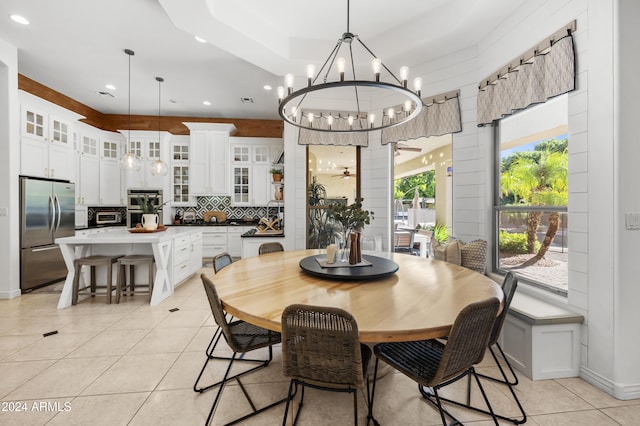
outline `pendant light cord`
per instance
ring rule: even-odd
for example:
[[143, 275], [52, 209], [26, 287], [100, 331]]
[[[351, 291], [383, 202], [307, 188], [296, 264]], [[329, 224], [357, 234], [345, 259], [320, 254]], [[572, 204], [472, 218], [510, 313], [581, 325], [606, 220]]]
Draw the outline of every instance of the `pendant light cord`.
[[136, 53], [128, 48], [123, 51], [129, 56], [128, 83], [128, 153], [131, 154], [131, 139], [130, 135], [131, 129], [131, 57]]

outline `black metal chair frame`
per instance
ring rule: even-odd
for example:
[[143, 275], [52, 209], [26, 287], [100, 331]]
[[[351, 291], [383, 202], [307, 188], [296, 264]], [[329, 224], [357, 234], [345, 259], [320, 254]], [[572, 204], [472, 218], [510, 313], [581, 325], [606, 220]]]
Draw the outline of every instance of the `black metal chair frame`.
[[[216, 331], [205, 352], [207, 357], [193, 386], [195, 392], [202, 393], [212, 388], [219, 387], [206, 421], [205, 426], [210, 424], [227, 382], [235, 379], [252, 409], [252, 412], [228, 423], [225, 425], [233, 425], [285, 402], [286, 398], [279, 400], [259, 409], [255, 405], [240, 379], [243, 376], [267, 366], [273, 359], [272, 345], [280, 342], [280, 334], [252, 325], [240, 320], [227, 322], [224, 312], [213, 283], [202, 273], [201, 278], [209, 299], [215, 320], [219, 327]], [[209, 363], [214, 360], [229, 361], [223, 379], [209, 385], [198, 387], [201, 378]], [[233, 338], [235, 329], [247, 328], [251, 331], [258, 332], [269, 336], [268, 342], [251, 342], [242, 347], [234, 343]], [[217, 356], [213, 354], [215, 347], [223, 335], [233, 352], [232, 357]], [[264, 359], [247, 358], [242, 355], [246, 353], [264, 347], [268, 348], [268, 357]], [[229, 375], [235, 362], [257, 363], [258, 365], [233, 375]]]
[[[463, 424], [443, 406], [441, 401], [449, 401], [439, 395], [438, 390], [467, 376], [473, 376], [480, 390], [488, 409], [487, 413], [491, 416], [495, 424], [498, 425], [498, 417], [494, 412], [474, 365], [480, 362], [486, 350], [491, 331], [487, 322], [495, 318], [500, 305], [496, 298], [474, 303], [464, 308], [458, 316], [452, 328], [452, 334], [458, 336], [447, 340], [446, 345], [435, 339], [411, 342], [382, 343], [375, 346], [374, 351], [377, 357], [374, 371], [376, 376], [380, 357], [391, 366], [418, 383], [419, 390], [429, 403], [438, 409], [443, 425], [447, 425], [447, 417], [451, 418], [455, 424]], [[463, 357], [460, 351], [470, 351], [465, 362], [455, 358]], [[468, 342], [464, 342], [464, 335], [477, 340], [470, 347]], [[425, 357], [433, 363], [437, 362], [437, 366], [423, 364]], [[374, 382], [371, 398], [374, 399], [376, 382]], [[403, 359], [399, 359], [399, 354], [407, 354]], [[396, 357], [394, 365], [391, 359]]]
[[[498, 342], [501, 331], [513, 297], [517, 288], [518, 280], [516, 275], [508, 271], [503, 281], [502, 288], [504, 296], [503, 310], [496, 318], [489, 341], [488, 348], [501, 374], [502, 378], [495, 377], [476, 372], [476, 376], [498, 383], [508, 386], [510, 392], [519, 409], [521, 416], [520, 418], [511, 417], [495, 414], [495, 417], [516, 424], [522, 424], [526, 422], [527, 417], [523, 407], [513, 388], [518, 384], [518, 379], [512, 367]], [[468, 379], [466, 404], [458, 401], [445, 398], [440, 398], [441, 400], [485, 414], [492, 414], [485, 410], [471, 405], [471, 375]], [[497, 347], [504, 361], [510, 372], [513, 379], [508, 378], [492, 346]], [[429, 398], [430, 392], [422, 386], [419, 386], [419, 390], [425, 398]]]
[[[321, 380], [315, 382], [309, 379], [302, 379], [295, 377], [291, 377], [282, 425], [285, 426], [287, 421], [290, 402], [294, 399], [298, 392], [298, 388], [301, 387], [301, 394], [297, 412], [294, 413], [293, 424], [295, 426], [304, 403], [304, 392], [306, 387], [327, 391], [353, 393], [354, 425], [358, 425], [358, 411], [357, 406], [358, 392], [359, 388], [355, 386], [336, 387], [327, 385], [323, 385]], [[284, 310], [282, 315], [283, 335], [289, 334], [286, 325], [286, 316], [294, 314], [296, 310], [301, 308], [308, 311], [333, 315], [350, 323], [357, 336], [357, 324], [352, 316], [347, 312], [338, 308], [321, 307], [304, 305], [291, 305]], [[373, 416], [372, 405], [373, 401], [370, 389], [370, 381], [367, 373], [368, 367], [368, 363], [371, 357], [371, 351], [368, 346], [360, 344], [362, 364], [362, 374], [366, 387], [366, 394], [365, 398], [367, 405], [367, 424], [372, 422], [377, 426], [379, 425]], [[283, 357], [287, 348], [283, 347]], [[328, 335], [331, 332], [327, 330]]]

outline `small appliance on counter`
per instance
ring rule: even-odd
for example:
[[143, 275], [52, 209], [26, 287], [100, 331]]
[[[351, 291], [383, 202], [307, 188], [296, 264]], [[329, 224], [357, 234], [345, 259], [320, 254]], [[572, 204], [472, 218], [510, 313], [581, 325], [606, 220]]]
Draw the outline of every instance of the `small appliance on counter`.
[[188, 224], [192, 224], [196, 222], [196, 212], [192, 211], [185, 211], [183, 214], [183, 223]]

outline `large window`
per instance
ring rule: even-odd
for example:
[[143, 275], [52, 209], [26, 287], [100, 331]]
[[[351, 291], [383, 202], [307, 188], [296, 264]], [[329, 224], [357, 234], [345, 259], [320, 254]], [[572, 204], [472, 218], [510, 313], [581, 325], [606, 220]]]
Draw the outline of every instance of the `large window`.
[[500, 121], [496, 139], [497, 158], [495, 206], [495, 244], [496, 248], [495, 269], [504, 272], [511, 270], [517, 273], [522, 279], [531, 283], [562, 294], [566, 294], [568, 279], [568, 237], [567, 226], [568, 176], [567, 95], [562, 95], [543, 104], [529, 108]]

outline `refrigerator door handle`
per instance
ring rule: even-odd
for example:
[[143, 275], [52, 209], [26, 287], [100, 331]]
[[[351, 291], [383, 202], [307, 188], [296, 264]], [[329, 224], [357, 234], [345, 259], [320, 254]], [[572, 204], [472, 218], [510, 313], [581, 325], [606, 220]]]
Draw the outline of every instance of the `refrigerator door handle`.
[[59, 199], [57, 195], [54, 195], [54, 200], [57, 207], [57, 219], [55, 229], [56, 232], [59, 228], [61, 220], [61, 208]]
[[51, 210], [50, 221], [51, 219], [50, 226], [50, 232], [53, 232], [55, 225], [55, 206], [53, 198], [53, 196], [49, 195], [49, 202]]

